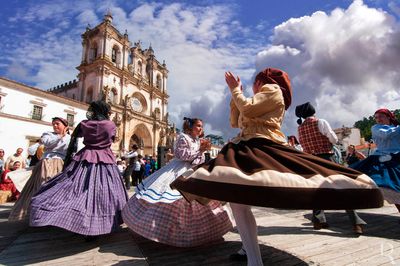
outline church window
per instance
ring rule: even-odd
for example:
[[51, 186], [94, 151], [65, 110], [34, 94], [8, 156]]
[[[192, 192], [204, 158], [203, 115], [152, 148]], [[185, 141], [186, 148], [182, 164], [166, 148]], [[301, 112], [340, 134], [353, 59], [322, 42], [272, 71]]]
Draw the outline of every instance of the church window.
[[35, 105], [33, 107], [32, 115], [32, 119], [38, 120], [42, 120], [42, 117], [43, 107]]
[[89, 88], [87, 91], [86, 98], [86, 102], [89, 103], [93, 101], [93, 88]]
[[112, 61], [113, 63], [117, 63], [117, 55], [118, 51], [117, 47], [113, 47], [112, 52]]
[[162, 82], [161, 75], [158, 74], [157, 76], [156, 83], [156, 87], [161, 90], [162, 88]]
[[128, 59], [128, 63], [129, 65], [132, 64], [133, 60], [133, 54], [129, 54]]
[[138, 67], [137, 71], [139, 75], [142, 75], [142, 65], [141, 61], [138, 61]]
[[92, 62], [97, 58], [98, 49], [97, 48], [97, 44], [93, 44], [91, 48], [90, 49], [89, 61]]

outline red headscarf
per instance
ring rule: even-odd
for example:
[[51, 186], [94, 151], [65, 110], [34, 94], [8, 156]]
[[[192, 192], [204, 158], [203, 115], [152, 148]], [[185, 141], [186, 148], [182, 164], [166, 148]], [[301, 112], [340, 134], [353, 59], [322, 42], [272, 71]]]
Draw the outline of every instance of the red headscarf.
[[389, 119], [391, 125], [395, 125], [395, 126], [399, 125], [399, 123], [396, 119], [394, 113], [385, 108], [381, 108], [383, 109], [379, 109], [373, 114], [380, 113], [386, 115]]
[[256, 81], [258, 80], [264, 84], [275, 84], [279, 85], [283, 95], [285, 107], [285, 110], [287, 110], [291, 104], [292, 98], [292, 89], [289, 77], [287, 73], [279, 69], [271, 68], [267, 68], [260, 72], [256, 75], [255, 80]]

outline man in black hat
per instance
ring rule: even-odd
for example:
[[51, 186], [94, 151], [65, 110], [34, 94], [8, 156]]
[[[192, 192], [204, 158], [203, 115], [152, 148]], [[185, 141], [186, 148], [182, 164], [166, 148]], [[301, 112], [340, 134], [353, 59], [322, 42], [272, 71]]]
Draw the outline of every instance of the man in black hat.
[[133, 144], [132, 147], [132, 151], [131, 151], [122, 157], [122, 159], [129, 159], [129, 162], [127, 167], [124, 173], [124, 177], [126, 189], [129, 190], [131, 185], [130, 181], [131, 177], [134, 178], [133, 175], [134, 169], [135, 171], [136, 162], [138, 159], [138, 152], [137, 152], [139, 148], [137, 144]]
[[[334, 157], [333, 145], [338, 142], [338, 138], [327, 121], [323, 119], [318, 119], [315, 115], [315, 109], [310, 102], [306, 102], [306, 103], [296, 106], [295, 113], [298, 118], [297, 122], [299, 125], [298, 129], [299, 141], [305, 153], [309, 153], [324, 159], [335, 162]], [[313, 210], [312, 219], [314, 229], [318, 230], [320, 229], [329, 227], [323, 210]], [[346, 210], [347, 213], [353, 225], [353, 231], [358, 234], [362, 234], [363, 232], [362, 226], [366, 224], [357, 214], [354, 210]]]

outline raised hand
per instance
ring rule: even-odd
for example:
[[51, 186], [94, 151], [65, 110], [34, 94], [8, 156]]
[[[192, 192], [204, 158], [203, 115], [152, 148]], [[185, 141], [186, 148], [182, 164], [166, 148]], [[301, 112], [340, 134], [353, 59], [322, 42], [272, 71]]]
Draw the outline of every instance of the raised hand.
[[209, 140], [205, 139], [200, 139], [200, 150], [203, 151], [210, 150], [211, 148], [211, 142]]
[[225, 79], [228, 86], [231, 91], [235, 88], [240, 86], [242, 89], [242, 86], [240, 78], [237, 76], [236, 78], [232, 72], [228, 71], [229, 72], [225, 72]]

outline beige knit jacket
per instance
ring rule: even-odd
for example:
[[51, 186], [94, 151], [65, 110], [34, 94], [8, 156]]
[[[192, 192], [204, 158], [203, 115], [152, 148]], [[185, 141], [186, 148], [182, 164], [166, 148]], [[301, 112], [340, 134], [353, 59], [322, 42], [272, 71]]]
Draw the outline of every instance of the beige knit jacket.
[[238, 86], [231, 91], [232, 97], [230, 104], [231, 111], [230, 114], [230, 123], [233, 128], [239, 128], [242, 130], [235, 139], [231, 140], [236, 143], [242, 140], [248, 140], [252, 138], [261, 137], [266, 138], [283, 145], [287, 145], [286, 137], [281, 131], [281, 126], [285, 111], [284, 99], [281, 91], [278, 85], [274, 84], [266, 84], [252, 97], [246, 98]]

